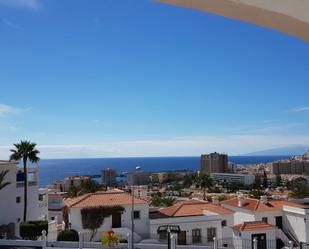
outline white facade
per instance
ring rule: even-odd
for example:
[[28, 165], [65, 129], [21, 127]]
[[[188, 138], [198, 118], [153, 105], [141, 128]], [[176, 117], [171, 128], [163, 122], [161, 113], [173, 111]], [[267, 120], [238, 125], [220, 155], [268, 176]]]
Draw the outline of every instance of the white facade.
[[[10, 184], [0, 191], [0, 208], [1, 212], [0, 219], [0, 225], [6, 225], [10, 223], [15, 223], [15, 234], [19, 237], [19, 222], [23, 220], [24, 198], [24, 183], [17, 176], [23, 169], [18, 168], [16, 162], [0, 161], [0, 171], [9, 170], [8, 174], [6, 176], [5, 181], [10, 182]], [[27, 170], [29, 174], [28, 192], [27, 220], [41, 220], [47, 218], [47, 198], [45, 192], [39, 189], [38, 176], [38, 170], [31, 168]]]
[[255, 176], [250, 174], [242, 174], [224, 173], [213, 173], [209, 175], [213, 178], [213, 180], [223, 183], [221, 182], [236, 182], [241, 183], [245, 185], [250, 185], [254, 183], [255, 181]]
[[[134, 204], [134, 211], [140, 211], [140, 218], [134, 220], [134, 227], [135, 227], [134, 231], [141, 237], [147, 238], [149, 234], [149, 210], [147, 204]], [[81, 231], [85, 233], [89, 233], [89, 230], [84, 230], [82, 226], [81, 213], [81, 208], [77, 208], [71, 207], [69, 210], [69, 221], [71, 224], [71, 228], [77, 231]], [[131, 205], [120, 205], [125, 208], [121, 215], [121, 228], [129, 228], [122, 231], [126, 231], [131, 230]], [[112, 224], [112, 216], [105, 218], [103, 223], [95, 236], [94, 241], [102, 239], [101, 233], [107, 230], [113, 229]], [[121, 229], [118, 228], [116, 232], [121, 233]], [[124, 237], [127, 236], [125, 232], [121, 235]]]
[[299, 241], [302, 242], [309, 243], [309, 209], [302, 209], [294, 207], [286, 206], [283, 207], [284, 214], [283, 225], [285, 230], [290, 233]]
[[208, 229], [215, 228], [216, 232], [216, 237], [221, 240], [222, 236], [222, 229], [221, 224], [222, 218], [218, 215], [207, 215], [203, 216], [199, 216], [179, 217], [168, 218], [152, 219], [150, 221], [150, 230], [151, 238], [161, 240], [157, 231], [159, 227], [165, 225], [174, 225], [179, 226], [180, 230], [186, 232], [186, 244], [194, 244], [192, 240], [192, 230], [199, 229], [201, 230], [201, 243], [198, 243], [204, 245], [212, 242], [213, 241], [208, 241], [207, 234]]
[[[269, 224], [276, 227], [276, 238], [279, 238], [287, 245], [291, 237], [295, 242], [302, 242], [309, 243], [309, 208], [303, 207], [296, 207], [292, 204], [288, 205], [288, 201], [286, 205], [283, 205], [282, 209], [275, 208], [272, 210], [263, 211], [259, 210], [249, 210], [243, 207], [227, 205], [224, 202], [220, 205], [228, 209], [235, 211], [234, 216], [234, 224], [241, 224], [245, 222], [256, 221], [260, 221], [264, 220]], [[281, 219], [281, 225], [277, 223], [277, 219]], [[271, 207], [271, 201], [270, 204]]]

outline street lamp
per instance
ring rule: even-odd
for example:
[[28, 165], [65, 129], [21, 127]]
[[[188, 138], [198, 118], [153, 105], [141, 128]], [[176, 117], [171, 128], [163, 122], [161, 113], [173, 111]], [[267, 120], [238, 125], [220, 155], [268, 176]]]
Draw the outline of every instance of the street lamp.
[[[134, 249], [134, 175], [131, 180], [132, 180], [131, 185], [132, 202], [131, 205], [131, 230], [132, 232], [131, 241], [132, 239], [131, 244], [131, 249]], [[140, 166], [136, 166], [135, 169], [135, 173], [138, 170], [142, 169], [141, 168]]]
[[157, 230], [158, 234], [163, 233], [167, 234], [168, 240], [168, 249], [171, 249], [171, 237], [170, 239], [171, 233], [180, 233], [180, 229], [178, 225], [162, 225], [164, 226], [159, 226]]

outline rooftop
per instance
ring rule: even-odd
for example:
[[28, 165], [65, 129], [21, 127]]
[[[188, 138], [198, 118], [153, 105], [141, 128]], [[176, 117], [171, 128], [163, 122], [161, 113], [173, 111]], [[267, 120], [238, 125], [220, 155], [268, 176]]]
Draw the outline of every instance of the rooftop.
[[[128, 205], [132, 203], [132, 196], [118, 189], [113, 189], [106, 191], [86, 194], [75, 198], [69, 198], [64, 200], [65, 205], [69, 207], [79, 208], [90, 207], [110, 206], [121, 205]], [[138, 198], [134, 198], [134, 203], [137, 204], [146, 204], [146, 202]]]
[[292, 201], [284, 200], [270, 200], [266, 203], [264, 203], [260, 200], [251, 198], [244, 198], [244, 202], [243, 206], [239, 207], [238, 205], [238, 201], [237, 196], [236, 198], [232, 198], [232, 199], [221, 202], [222, 205], [230, 206], [235, 207], [246, 209], [250, 211], [258, 212], [273, 211], [279, 211], [283, 210], [283, 206], [289, 206], [299, 208], [309, 208], [309, 206], [307, 205], [297, 203]]
[[233, 229], [235, 229], [241, 231], [248, 231], [263, 230], [267, 230], [275, 228], [271, 225], [261, 221], [254, 221], [252, 222], [245, 222], [242, 224], [238, 224], [234, 226], [233, 225]]
[[159, 214], [154, 216], [154, 218], [175, 217], [179, 217], [198, 216], [202, 216], [204, 215], [204, 211], [208, 211], [217, 214], [226, 215], [235, 213], [234, 212], [230, 210], [208, 202], [199, 200], [186, 200], [188, 201], [184, 201], [177, 203], [171, 207], [163, 208], [159, 210]]
[[4, 160], [0, 160], [0, 165], [4, 164], [2, 165], [7, 164], [15, 164], [19, 163], [15, 161]]

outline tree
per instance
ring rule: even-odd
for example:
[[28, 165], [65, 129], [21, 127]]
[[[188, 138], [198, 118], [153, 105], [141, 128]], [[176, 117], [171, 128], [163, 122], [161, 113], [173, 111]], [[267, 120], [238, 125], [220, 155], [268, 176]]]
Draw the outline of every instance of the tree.
[[184, 176], [183, 179], [183, 188], [188, 188], [193, 184], [194, 176], [193, 174], [188, 174]]
[[258, 189], [260, 189], [262, 184], [261, 177], [261, 175], [260, 174], [256, 174], [255, 177], [255, 183], [253, 184], [253, 188]]
[[278, 187], [282, 186], [282, 180], [281, 175], [277, 175], [276, 178], [276, 187]]
[[208, 174], [204, 173], [200, 173], [194, 180], [195, 183], [197, 187], [202, 189], [203, 191], [203, 200], [206, 200], [206, 189], [207, 189], [213, 186], [213, 182], [211, 177]]
[[261, 196], [265, 195], [265, 192], [259, 189], [256, 189], [249, 191], [249, 196], [252, 198], [256, 199], [260, 199]]
[[5, 171], [1, 171], [0, 174], [0, 190], [1, 190], [6, 187], [6, 186], [10, 184], [10, 182], [5, 182], [5, 178], [6, 174], [10, 171], [6, 170]]
[[268, 186], [268, 183], [266, 171], [264, 169], [263, 176], [263, 186], [265, 190]]
[[155, 194], [152, 194], [150, 205], [156, 207], [158, 207], [163, 206], [168, 207], [173, 205], [176, 199], [172, 197], [163, 197], [159, 196], [156, 192]]
[[107, 206], [105, 207], [97, 207], [85, 208], [81, 209], [82, 223], [83, 229], [87, 229], [91, 230], [91, 236], [90, 241], [92, 241], [97, 232], [97, 231], [103, 223], [105, 218], [106, 218], [110, 216], [115, 213], [122, 212], [125, 210], [122, 206]]
[[299, 199], [301, 199], [309, 197], [309, 189], [307, 185], [305, 183], [301, 182], [296, 182], [293, 186], [292, 193], [292, 197]]
[[24, 182], [24, 208], [23, 221], [26, 222], [27, 218], [27, 203], [28, 185], [28, 181], [27, 162], [29, 161], [32, 163], [36, 163], [40, 160], [38, 156], [39, 152], [40, 151], [36, 149], [36, 144], [29, 141], [21, 141], [20, 143], [14, 144], [15, 148], [10, 150], [12, 153], [10, 156], [10, 161], [15, 160], [13, 161], [17, 161], [22, 160], [23, 164]]
[[287, 183], [287, 188], [290, 190], [294, 190], [295, 188], [298, 184], [302, 184], [306, 185], [307, 183], [306, 179], [302, 178], [304, 177], [299, 177], [297, 178], [296, 178], [288, 182]]
[[95, 181], [91, 179], [84, 181], [81, 185], [77, 187], [73, 185], [73, 187], [72, 185], [67, 193], [67, 197], [72, 198], [77, 197], [84, 194], [90, 193], [94, 193], [100, 190], [103, 190], [102, 186]]
[[169, 207], [173, 205], [176, 199], [177, 198], [169, 197], [164, 197], [166, 198], [162, 198], [161, 202], [165, 207]]

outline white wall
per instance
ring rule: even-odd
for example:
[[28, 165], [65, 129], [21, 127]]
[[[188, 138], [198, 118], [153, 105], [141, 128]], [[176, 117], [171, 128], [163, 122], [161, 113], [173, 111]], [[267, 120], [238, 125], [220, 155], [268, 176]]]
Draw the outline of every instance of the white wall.
[[[135, 226], [134, 227], [135, 232], [143, 237], [148, 236], [149, 232], [149, 210], [147, 204], [134, 204], [134, 211], [140, 211], [140, 219], [135, 219], [134, 222]], [[71, 224], [71, 227], [77, 231], [87, 231], [82, 228], [81, 213], [81, 208], [70, 208], [69, 213], [69, 220]], [[122, 221], [122, 227], [127, 227], [125, 228], [131, 229], [131, 205], [122, 205], [125, 209], [122, 213], [121, 217]], [[100, 238], [103, 231], [106, 231], [112, 228], [112, 216], [105, 218], [103, 223], [101, 227], [98, 231], [97, 235], [95, 239], [96, 240]]]
[[0, 208], [1, 212], [0, 219], [0, 225], [5, 224], [18, 222], [17, 221], [19, 211], [21, 208], [21, 204], [17, 205], [16, 200], [16, 164], [14, 163], [1, 164], [0, 167], [0, 171], [10, 170], [9, 171], [7, 175], [6, 174], [5, 180], [11, 183], [0, 191]]
[[[19, 221], [22, 221], [23, 217], [23, 213], [24, 205], [23, 206], [24, 198], [24, 186], [17, 187], [16, 179], [16, 175], [18, 170], [17, 163], [11, 162], [0, 164], [1, 170], [10, 170], [6, 176], [5, 181], [12, 182], [10, 184], [0, 191], [0, 208], [1, 212], [0, 219], [0, 225], [5, 224], [11, 223], [15, 223], [15, 233], [18, 237], [19, 233]], [[39, 217], [47, 216], [47, 198], [43, 202], [39, 202], [39, 193], [38, 184], [33, 186], [28, 186], [28, 197], [27, 216], [27, 220], [38, 220]], [[20, 203], [15, 202], [17, 197], [20, 197]]]
[[287, 207], [287, 206], [283, 208], [285, 210], [283, 218], [283, 224], [284, 230], [288, 230], [289, 231], [296, 237], [299, 242], [304, 242], [309, 243], [309, 210], [296, 208], [292, 207]]
[[221, 240], [222, 236], [221, 217], [217, 215], [212, 216], [201, 216], [179, 217], [172, 218], [152, 219], [150, 221], [150, 228], [151, 238], [155, 239], [159, 239], [159, 235], [157, 234], [157, 230], [159, 226], [166, 225], [178, 225], [181, 231], [186, 231], [186, 235], [187, 235], [186, 239], [187, 244], [192, 244], [192, 229], [201, 229], [202, 233], [202, 244], [208, 243], [207, 238], [207, 228], [216, 228], [217, 238]]
[[270, 224], [274, 226], [276, 226], [276, 218], [274, 217], [279, 216], [283, 216], [283, 212], [279, 211], [275, 212], [256, 212], [255, 215], [255, 220], [257, 221], [261, 221], [263, 217], [267, 217], [268, 221], [268, 224]]

